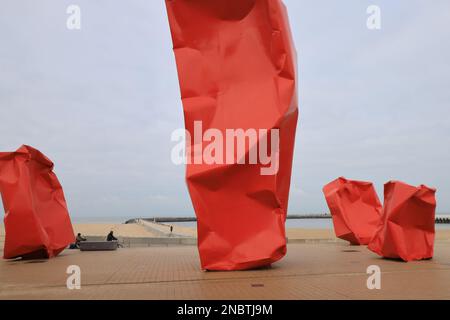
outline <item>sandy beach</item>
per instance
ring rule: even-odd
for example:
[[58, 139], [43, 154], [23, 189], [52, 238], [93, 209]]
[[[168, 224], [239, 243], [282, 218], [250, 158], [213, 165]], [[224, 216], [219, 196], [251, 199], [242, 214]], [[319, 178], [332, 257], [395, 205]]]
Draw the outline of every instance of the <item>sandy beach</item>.
[[[177, 224], [165, 224], [143, 221], [139, 221], [141, 222], [128, 224], [108, 223], [85, 223], [73, 224], [75, 234], [79, 233], [88, 238], [99, 240], [104, 237], [112, 230], [115, 236], [126, 243], [126, 239], [139, 239], [143, 240], [147, 239], [164, 238], [180, 237], [181, 238], [196, 238], [196, 228], [176, 225]], [[319, 242], [342, 241], [336, 238], [332, 229], [286, 228], [286, 235], [289, 242], [300, 242], [304, 241], [308, 242]], [[450, 229], [436, 229], [436, 241], [450, 241]], [[4, 225], [0, 223], [0, 250], [3, 250], [5, 235]], [[148, 246], [148, 241], [134, 241], [133, 247]], [[169, 231], [171, 225], [173, 226], [173, 232]], [[194, 241], [189, 244], [194, 244]]]
[[[180, 226], [176, 224], [157, 223], [142, 221], [140, 223], [134, 224], [110, 224], [106, 223], [88, 224], [74, 224], [74, 229], [76, 233], [79, 232], [87, 236], [105, 236], [112, 229], [117, 237], [163, 237], [171, 235], [170, 226], [173, 226], [172, 234], [174, 235], [186, 237], [196, 237], [196, 228], [190, 227]], [[335, 236], [333, 229], [315, 228], [286, 228], [286, 237], [291, 240], [299, 240], [303, 239], [308, 240], [320, 239], [325, 240], [338, 240]], [[448, 229], [436, 229], [436, 240], [450, 240], [450, 228]]]

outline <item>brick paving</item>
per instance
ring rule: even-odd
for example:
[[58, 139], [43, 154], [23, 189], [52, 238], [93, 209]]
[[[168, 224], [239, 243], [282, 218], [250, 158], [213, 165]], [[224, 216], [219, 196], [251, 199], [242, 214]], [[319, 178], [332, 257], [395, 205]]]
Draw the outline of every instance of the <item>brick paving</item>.
[[[197, 249], [193, 246], [134, 248], [120, 249], [114, 252], [80, 252], [76, 250], [67, 250], [55, 259], [39, 261], [0, 261], [0, 299], [262, 299], [266, 300], [277, 299], [450, 299], [450, 241], [440, 241], [436, 243], [435, 259], [408, 263], [392, 260], [381, 259], [364, 247], [349, 246], [342, 243], [317, 243], [289, 244], [287, 257], [270, 267], [261, 270], [230, 272], [205, 272], [200, 270]], [[367, 277], [366, 270], [369, 265], [379, 265], [382, 271], [381, 290], [368, 290], [366, 285]], [[81, 290], [67, 290], [66, 285], [66, 270], [69, 265], [78, 265], [81, 269]]]

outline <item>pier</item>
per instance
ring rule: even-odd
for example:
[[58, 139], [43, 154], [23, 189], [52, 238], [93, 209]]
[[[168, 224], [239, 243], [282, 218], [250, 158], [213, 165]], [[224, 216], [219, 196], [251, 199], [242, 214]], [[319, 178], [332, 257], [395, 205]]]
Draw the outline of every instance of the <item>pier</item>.
[[[153, 217], [151, 218], [137, 218], [128, 220], [125, 222], [126, 224], [131, 223], [135, 223], [139, 220], [142, 220], [150, 222], [163, 223], [189, 222], [194, 222], [198, 221], [196, 217]], [[288, 220], [301, 219], [331, 219], [331, 215], [328, 213], [323, 213], [321, 214], [316, 214], [288, 215], [287, 218]], [[445, 215], [437, 214], [435, 220], [436, 224], [450, 224], [450, 215]]]

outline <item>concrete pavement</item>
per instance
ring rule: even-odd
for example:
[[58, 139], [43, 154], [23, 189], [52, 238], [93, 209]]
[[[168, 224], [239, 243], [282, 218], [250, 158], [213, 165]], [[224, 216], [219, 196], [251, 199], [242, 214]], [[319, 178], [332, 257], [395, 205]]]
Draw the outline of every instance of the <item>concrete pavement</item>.
[[[112, 252], [80, 252], [76, 250], [67, 250], [55, 259], [32, 261], [0, 261], [0, 299], [450, 299], [450, 241], [438, 241], [436, 245], [435, 258], [431, 260], [406, 263], [400, 261], [381, 259], [364, 247], [349, 246], [343, 243], [309, 243], [288, 245], [288, 255], [283, 259], [269, 268], [259, 270], [232, 272], [201, 272], [196, 246], [186, 246], [137, 248], [127, 248]], [[69, 290], [66, 286], [66, 268], [71, 265], [78, 265], [81, 269], [81, 290]], [[378, 265], [381, 269], [381, 290], [368, 290], [366, 283], [368, 276], [366, 270], [369, 265]]]

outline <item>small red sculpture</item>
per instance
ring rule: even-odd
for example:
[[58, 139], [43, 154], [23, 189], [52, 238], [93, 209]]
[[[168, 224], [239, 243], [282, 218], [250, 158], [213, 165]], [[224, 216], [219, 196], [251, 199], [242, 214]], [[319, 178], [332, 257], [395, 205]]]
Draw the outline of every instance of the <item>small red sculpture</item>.
[[25, 258], [50, 258], [56, 256], [70, 244], [74, 242], [74, 235], [62, 188], [56, 176], [53, 172], [53, 163], [39, 151], [29, 146], [23, 146], [15, 152], [0, 152], [0, 190], [6, 215], [4, 219], [5, 230], [4, 258], [8, 259], [20, 257]]
[[435, 215], [436, 203], [435, 194], [436, 190], [423, 185], [416, 187], [397, 181], [392, 181], [385, 184], [384, 195], [385, 198], [382, 216], [378, 229], [374, 237], [369, 244], [368, 248], [379, 255], [388, 258], [401, 259], [405, 261], [428, 259], [433, 257], [435, 230]]
[[376, 231], [380, 219], [382, 207], [372, 183], [368, 182], [349, 180], [342, 177], [326, 185], [323, 189], [324, 194], [332, 216], [335, 233], [337, 237], [347, 241], [354, 245], [367, 245]]

